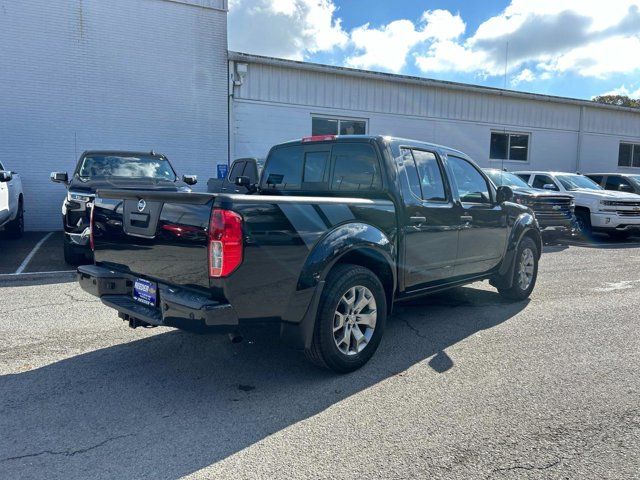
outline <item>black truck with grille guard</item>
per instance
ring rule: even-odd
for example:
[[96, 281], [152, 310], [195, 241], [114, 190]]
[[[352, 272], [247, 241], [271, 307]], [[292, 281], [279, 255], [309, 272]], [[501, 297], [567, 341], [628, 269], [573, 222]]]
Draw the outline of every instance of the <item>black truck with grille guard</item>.
[[496, 186], [509, 186], [514, 192], [514, 201], [531, 209], [534, 213], [540, 228], [544, 232], [566, 234], [573, 233], [575, 225], [575, 201], [572, 195], [566, 194], [530, 187], [524, 180], [512, 173], [497, 169], [483, 169], [487, 175]]
[[361, 367], [374, 353], [384, 333], [385, 323], [394, 302], [481, 280], [488, 280], [506, 297], [517, 301], [527, 298], [534, 288], [542, 246], [539, 228], [531, 209], [512, 201], [513, 190], [505, 186], [496, 188], [467, 155], [453, 149], [416, 141], [378, 136], [319, 136], [274, 146], [270, 151], [257, 185], [248, 185], [248, 177], [236, 178], [237, 184], [246, 187], [248, 194], [188, 193], [98, 188], [92, 211], [91, 238], [96, 264], [78, 267], [78, 277], [81, 287], [118, 311], [131, 326], [170, 326], [184, 329], [229, 332], [267, 321], [278, 322], [283, 341], [304, 351], [313, 362], [341, 373]]

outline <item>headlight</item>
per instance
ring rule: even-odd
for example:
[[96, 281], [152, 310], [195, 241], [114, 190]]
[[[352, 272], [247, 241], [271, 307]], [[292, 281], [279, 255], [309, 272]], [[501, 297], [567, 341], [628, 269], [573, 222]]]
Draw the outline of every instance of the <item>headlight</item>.
[[78, 193], [69, 191], [67, 194], [67, 200], [69, 201], [73, 201], [77, 202], [86, 203], [92, 200], [93, 196], [89, 196], [85, 194]]
[[613, 201], [605, 200], [601, 200], [600, 203], [601, 206], [614, 206], [616, 203]]

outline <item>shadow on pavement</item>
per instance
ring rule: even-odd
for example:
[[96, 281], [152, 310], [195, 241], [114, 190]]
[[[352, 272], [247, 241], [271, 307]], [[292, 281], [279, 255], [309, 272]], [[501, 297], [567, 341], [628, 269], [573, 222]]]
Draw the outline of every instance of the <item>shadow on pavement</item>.
[[527, 302], [505, 304], [496, 292], [465, 287], [398, 306], [388, 325], [382, 345], [370, 363], [355, 373], [341, 376], [320, 370], [307, 363], [299, 352], [288, 350], [279, 343], [276, 330], [264, 327], [248, 333], [244, 342], [236, 345], [219, 336], [198, 336], [178, 331], [170, 331], [139, 340], [79, 355], [30, 371], [0, 377], [0, 469], [7, 478], [137, 478], [174, 479], [209, 466], [289, 426], [319, 413], [340, 401], [428, 359], [428, 365], [437, 372], [444, 372], [456, 367], [444, 350], [479, 331], [489, 329], [506, 321], [525, 308]]

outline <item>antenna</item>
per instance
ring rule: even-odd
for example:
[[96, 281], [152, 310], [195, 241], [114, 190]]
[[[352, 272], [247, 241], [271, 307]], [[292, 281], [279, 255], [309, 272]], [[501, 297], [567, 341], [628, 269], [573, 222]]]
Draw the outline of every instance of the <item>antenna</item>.
[[[508, 63], [509, 43], [507, 40], [506, 45], [505, 51], [504, 74], [504, 80], [503, 89], [506, 90], [507, 88], [507, 83]], [[507, 139], [507, 156], [509, 153], [510, 139], [506, 131], [506, 128], [503, 128], [503, 131]], [[505, 172], [504, 163], [504, 157], [501, 160], [501, 172]]]

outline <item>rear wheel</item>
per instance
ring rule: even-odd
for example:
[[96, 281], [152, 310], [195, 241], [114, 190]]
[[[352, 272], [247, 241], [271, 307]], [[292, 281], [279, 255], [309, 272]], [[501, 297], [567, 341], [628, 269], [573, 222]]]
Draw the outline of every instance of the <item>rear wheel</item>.
[[13, 239], [22, 238], [24, 231], [24, 211], [22, 199], [20, 199], [18, 207], [18, 211], [15, 219], [7, 224], [5, 231], [8, 237]]
[[514, 272], [513, 273], [512, 286], [508, 288], [499, 288], [499, 293], [506, 298], [517, 301], [523, 300], [529, 297], [535, 285], [537, 278], [539, 254], [536, 243], [529, 237], [525, 237], [520, 242], [516, 251]]
[[305, 352], [308, 359], [318, 365], [340, 373], [344, 373], [356, 370], [365, 364], [375, 352], [380, 342], [385, 328], [387, 308], [385, 291], [378, 277], [370, 270], [356, 265], [339, 264], [328, 275], [318, 310], [311, 347]]

